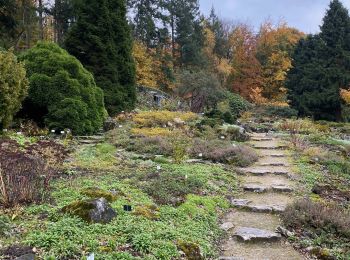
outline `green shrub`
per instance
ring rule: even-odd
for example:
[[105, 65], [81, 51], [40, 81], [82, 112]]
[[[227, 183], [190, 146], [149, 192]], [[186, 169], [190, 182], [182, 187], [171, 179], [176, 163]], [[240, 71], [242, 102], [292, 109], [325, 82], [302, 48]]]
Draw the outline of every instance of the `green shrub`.
[[93, 76], [81, 64], [76, 58], [72, 56], [55, 44], [51, 43], [38, 43], [35, 47], [29, 50], [20, 56], [20, 59], [25, 62], [25, 66], [27, 70], [30, 83], [29, 95], [24, 104], [23, 114], [40, 123], [45, 123], [49, 128], [63, 129], [68, 128], [72, 130], [73, 134], [90, 134], [99, 130], [102, 126], [106, 113], [104, 108], [103, 93], [101, 89], [96, 86]]
[[298, 115], [298, 111], [288, 106], [277, 106], [267, 105], [265, 108], [265, 115], [271, 117], [275, 117], [288, 118], [297, 117]]
[[218, 104], [218, 108], [223, 114], [223, 119], [227, 118], [225, 119], [229, 120], [224, 122], [231, 123], [235, 123], [235, 122], [240, 116], [243, 112], [245, 112], [251, 108], [252, 106], [249, 102], [242, 97], [240, 95], [229, 92], [225, 92], [224, 99], [221, 103]]
[[212, 140], [208, 141], [199, 139], [195, 139], [189, 152], [191, 156], [196, 157], [201, 154], [203, 159], [210, 160], [214, 162], [225, 163], [243, 167], [250, 165], [258, 160], [258, 156], [254, 149], [244, 145], [239, 145], [231, 146], [233, 145], [224, 141], [216, 140]]
[[24, 68], [23, 64], [18, 62], [16, 56], [11, 52], [5, 52], [0, 50], [0, 129], [9, 127], [9, 126], [12, 121], [13, 117], [18, 111], [21, 107], [21, 104], [27, 94], [28, 86], [28, 81], [26, 77], [26, 72]]
[[142, 189], [150, 196], [154, 199], [156, 203], [163, 205], [177, 205], [183, 202], [188, 194], [195, 194], [199, 193], [200, 189], [204, 187], [205, 183], [200, 179], [193, 175], [186, 175], [186, 173], [181, 173], [177, 172], [173, 173], [169, 172], [163, 172], [159, 174], [151, 174], [145, 177], [148, 178], [147, 182], [142, 184]]
[[349, 210], [343, 209], [339, 205], [333, 204], [331, 205], [318, 202], [314, 202], [308, 199], [302, 199], [287, 207], [285, 211], [282, 215], [282, 219], [286, 227], [293, 230], [302, 235], [305, 239], [312, 240], [315, 245], [331, 249], [331, 252], [339, 256], [339, 257], [329, 259], [348, 259], [349, 251], [348, 245], [350, 241], [350, 214]]

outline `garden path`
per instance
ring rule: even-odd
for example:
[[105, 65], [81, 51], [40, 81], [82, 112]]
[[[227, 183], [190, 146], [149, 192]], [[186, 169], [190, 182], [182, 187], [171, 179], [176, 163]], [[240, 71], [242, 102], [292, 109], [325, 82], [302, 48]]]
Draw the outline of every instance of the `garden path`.
[[259, 154], [259, 159], [257, 163], [251, 167], [241, 169], [242, 175], [240, 179], [242, 194], [239, 198], [235, 198], [230, 202], [236, 207], [226, 215], [223, 222], [222, 228], [228, 232], [228, 238], [224, 243], [222, 247], [222, 256], [218, 259], [223, 260], [297, 260], [306, 258], [300, 254], [283, 238], [281, 230], [277, 231], [280, 227], [281, 221], [278, 214], [284, 211], [288, 203], [293, 203], [295, 186], [292, 169], [291, 159], [288, 154], [286, 145], [277, 137], [267, 134], [260, 134], [256, 133], [251, 136], [250, 145], [256, 149]]

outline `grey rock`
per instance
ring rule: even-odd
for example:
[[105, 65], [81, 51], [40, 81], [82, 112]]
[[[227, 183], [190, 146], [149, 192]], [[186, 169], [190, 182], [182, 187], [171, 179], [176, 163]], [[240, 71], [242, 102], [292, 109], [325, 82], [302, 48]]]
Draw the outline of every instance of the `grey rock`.
[[111, 208], [106, 199], [102, 198], [99, 199], [91, 201], [91, 203], [94, 207], [90, 212], [89, 214], [92, 222], [97, 223], [108, 223], [117, 216], [116, 212]]
[[251, 204], [251, 201], [246, 199], [232, 199], [231, 202], [232, 205], [238, 207], [242, 207], [247, 206], [250, 202]]
[[295, 234], [292, 232], [288, 230], [281, 226], [279, 226], [278, 228], [277, 226], [276, 232], [280, 233], [282, 235], [287, 238], [290, 237], [294, 236]]
[[264, 241], [268, 242], [277, 241], [281, 238], [281, 234], [274, 232], [269, 231], [260, 229], [245, 227], [239, 227], [234, 234], [234, 236], [246, 242], [249, 241]]
[[35, 254], [31, 253], [30, 254], [26, 254], [16, 258], [16, 260], [35, 260]]
[[254, 192], [258, 193], [262, 193], [267, 191], [268, 189], [269, 188], [260, 185], [254, 184], [247, 184], [243, 186], [243, 190], [246, 191]]
[[219, 227], [223, 230], [226, 231], [228, 231], [234, 228], [234, 224], [231, 222], [226, 222], [224, 223]]
[[100, 199], [85, 200], [74, 202], [66, 206], [62, 210], [62, 212], [70, 215], [77, 216], [81, 218], [89, 223], [108, 223], [118, 215], [109, 204], [105, 198], [98, 198]]

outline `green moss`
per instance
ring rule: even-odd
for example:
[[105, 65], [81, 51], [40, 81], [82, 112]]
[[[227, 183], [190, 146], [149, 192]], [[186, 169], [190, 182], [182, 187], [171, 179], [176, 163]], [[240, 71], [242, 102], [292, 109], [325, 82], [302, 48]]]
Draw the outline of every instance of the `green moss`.
[[94, 209], [93, 208], [93, 205], [87, 201], [76, 201], [62, 208], [62, 212], [73, 216], [77, 216], [89, 223], [91, 222], [90, 215], [90, 210]]
[[199, 245], [189, 242], [179, 241], [177, 244], [179, 250], [181, 250], [186, 255], [186, 259], [191, 260], [199, 260], [204, 259], [201, 253]]
[[159, 210], [156, 206], [152, 205], [147, 205], [143, 206], [140, 206], [136, 207], [135, 211], [132, 213], [137, 216], [142, 216], [150, 220], [158, 220], [159, 218]]
[[89, 188], [83, 189], [81, 192], [81, 194], [89, 197], [94, 199], [105, 198], [109, 203], [116, 201], [117, 197], [112, 193], [108, 191], [105, 191], [101, 189], [93, 187], [91, 187]]

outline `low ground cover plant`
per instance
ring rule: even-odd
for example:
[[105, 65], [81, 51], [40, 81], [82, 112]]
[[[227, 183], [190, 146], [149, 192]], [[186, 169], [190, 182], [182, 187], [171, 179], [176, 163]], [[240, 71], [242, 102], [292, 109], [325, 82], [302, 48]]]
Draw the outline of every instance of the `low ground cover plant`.
[[310, 252], [323, 259], [347, 259], [350, 255], [350, 248], [347, 246], [350, 241], [350, 213], [348, 209], [345, 209], [335, 204], [328, 204], [320, 202], [316, 202], [309, 199], [305, 199], [296, 202], [292, 205], [288, 207], [282, 215], [283, 222], [288, 228], [296, 232], [297, 236], [301, 237], [302, 246], [310, 247], [310, 246], [315, 248]]

